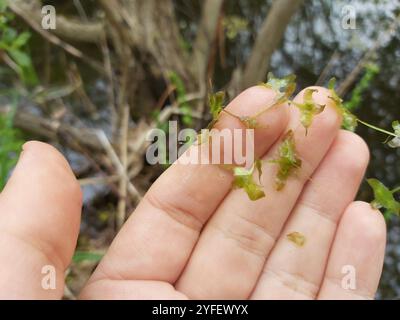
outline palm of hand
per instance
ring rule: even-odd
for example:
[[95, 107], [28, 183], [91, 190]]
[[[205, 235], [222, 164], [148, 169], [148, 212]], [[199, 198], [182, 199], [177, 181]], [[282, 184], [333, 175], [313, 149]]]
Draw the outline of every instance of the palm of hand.
[[[283, 105], [259, 117], [263, 127], [255, 131], [256, 154], [264, 159], [273, 159], [279, 146], [280, 138], [291, 128], [295, 134], [297, 151], [304, 164], [296, 175], [289, 178], [284, 189], [278, 192], [274, 187], [275, 165], [265, 164], [262, 177], [266, 198], [251, 202], [242, 190], [231, 190], [232, 175], [215, 165], [173, 165], [154, 184], [118, 235], [81, 294], [84, 299], [292, 299], [324, 299], [373, 298], [381, 274], [385, 243], [385, 224], [382, 216], [365, 203], [353, 201], [369, 160], [368, 150], [364, 142], [355, 134], [339, 130], [341, 119], [332, 106], [326, 89], [318, 88], [315, 99], [327, 108], [316, 117], [306, 136], [296, 109]], [[42, 143], [33, 142], [26, 144], [18, 165], [0, 198], [0, 262], [2, 269], [0, 276], [1, 298], [61, 298], [63, 293], [64, 273], [75, 248], [79, 228], [81, 204], [80, 189], [65, 159], [53, 148]], [[247, 90], [230, 103], [228, 110], [243, 116], [257, 112], [272, 100], [273, 91], [255, 86]], [[57, 281], [55, 290], [45, 290], [41, 287], [42, 269], [46, 265], [55, 266]], [[356, 288], [347, 289], [342, 284], [344, 266], [354, 268]], [[286, 237], [290, 232], [300, 232], [306, 239], [304, 246], [298, 247]], [[242, 125], [228, 116], [223, 116], [217, 126], [233, 128]], [[295, 99], [302, 101], [302, 92]]]

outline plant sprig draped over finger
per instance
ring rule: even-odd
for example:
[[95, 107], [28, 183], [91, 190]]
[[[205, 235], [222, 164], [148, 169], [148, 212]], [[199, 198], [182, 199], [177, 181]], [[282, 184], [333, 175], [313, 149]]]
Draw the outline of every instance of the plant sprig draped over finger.
[[209, 127], [212, 127], [219, 119], [220, 114], [224, 108], [225, 92], [221, 91], [218, 92], [214, 94], [209, 94], [209, 103], [210, 111], [212, 116], [212, 120], [210, 124], [209, 123]]
[[293, 172], [301, 167], [302, 163], [301, 159], [297, 155], [293, 131], [291, 129], [285, 136], [279, 148], [278, 154], [278, 158], [270, 161], [270, 162], [278, 165], [278, 171], [275, 180], [277, 191], [281, 190], [286, 186], [286, 182]]
[[376, 209], [386, 209], [386, 215], [389, 216], [394, 214], [396, 215], [400, 215], [400, 203], [395, 199], [394, 194], [400, 190], [399, 188], [393, 190], [389, 190], [383, 183], [376, 179], [368, 179], [367, 181], [373, 190], [374, 194], [374, 199], [371, 203], [372, 207]]
[[[312, 124], [314, 117], [324, 111], [326, 105], [321, 105], [316, 103], [313, 98], [313, 94], [318, 90], [314, 89], [306, 89], [302, 103], [294, 102], [290, 99], [296, 88], [295, 75], [290, 75], [280, 79], [269, 73], [267, 82], [259, 85], [275, 90], [276, 94], [272, 103], [253, 115], [247, 116], [239, 116], [232, 113], [224, 108], [225, 93], [218, 92], [209, 96], [210, 111], [212, 115], [212, 120], [208, 127], [211, 128], [219, 119], [222, 112], [237, 119], [248, 129], [255, 129], [261, 127], [258, 122], [258, 117], [272, 107], [280, 105], [286, 102], [295, 106], [299, 109], [301, 114], [300, 119], [301, 124], [305, 127], [307, 133]], [[361, 120], [350, 111], [343, 102], [342, 98], [336, 93], [335, 88], [336, 79], [332, 78], [327, 85], [330, 92], [329, 98], [333, 101], [335, 106], [342, 117], [342, 128], [355, 132], [359, 122], [360, 123], [374, 130], [385, 134], [389, 137], [386, 142], [389, 147], [394, 148], [400, 148], [400, 121], [393, 121], [393, 132], [378, 127]], [[301, 168], [302, 161], [297, 155], [293, 132], [289, 131], [285, 136], [278, 150], [278, 157], [269, 163], [278, 164], [278, 169], [275, 179], [276, 189], [281, 190], [284, 188], [288, 179], [297, 169]], [[233, 188], [243, 188], [251, 200], [255, 201], [265, 196], [262, 186], [254, 181], [254, 175], [257, 170], [260, 179], [262, 160], [256, 160], [250, 170], [240, 167], [230, 166], [234, 176]], [[400, 187], [392, 190], [376, 179], [369, 179], [368, 182], [374, 192], [375, 198], [371, 205], [375, 208], [385, 208], [387, 213], [400, 215], [400, 203], [395, 199], [394, 194], [400, 191]], [[200, 143], [209, 140], [209, 135], [205, 135], [201, 134], [198, 140]]]
[[234, 188], [238, 188], [243, 189], [247, 194], [250, 200], [254, 201], [259, 199], [265, 197], [264, 191], [262, 190], [262, 186], [254, 181], [254, 176], [255, 172], [258, 172], [258, 178], [260, 183], [262, 172], [262, 160], [256, 160], [253, 165], [251, 169], [248, 170], [242, 167], [234, 167], [233, 169], [234, 179], [233, 184]]
[[289, 100], [296, 88], [296, 76], [293, 74], [280, 78], [275, 77], [271, 71], [268, 75], [268, 81], [265, 83], [261, 83], [260, 85], [273, 90], [277, 93], [276, 94], [273, 104], [281, 104]]
[[335, 90], [336, 79], [332, 77], [329, 81], [328, 86], [331, 95], [329, 97], [334, 103], [342, 117], [342, 128], [354, 132], [358, 126], [357, 117], [353, 114], [343, 105], [343, 101], [338, 95]]
[[311, 126], [314, 116], [319, 114], [322, 113], [325, 108], [325, 105], [321, 105], [316, 103], [312, 97], [313, 93], [319, 91], [316, 89], [306, 89], [304, 93], [303, 99], [303, 103], [298, 103], [294, 101], [290, 102], [293, 104], [301, 111], [300, 121], [306, 130], [306, 136], [308, 132], [308, 128]]
[[392, 148], [399, 148], [400, 146], [400, 122], [398, 121], [394, 121], [392, 124], [393, 129], [396, 136], [397, 137], [395, 137], [389, 141], [388, 142], [388, 146]]

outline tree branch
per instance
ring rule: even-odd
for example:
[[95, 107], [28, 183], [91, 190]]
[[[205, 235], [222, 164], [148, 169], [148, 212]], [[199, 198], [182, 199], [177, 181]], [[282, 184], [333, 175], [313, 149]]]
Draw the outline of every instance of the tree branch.
[[197, 62], [193, 65], [196, 65], [198, 78], [201, 85], [207, 82], [206, 76], [209, 59], [211, 48], [214, 42], [216, 35], [218, 24], [220, 14], [224, 0], [206, 0], [203, 7], [201, 20], [198, 28], [197, 35], [194, 46], [193, 45], [192, 61]]
[[273, 53], [278, 46], [284, 35], [286, 28], [289, 23], [291, 18], [304, 0], [275, 0], [265, 20], [257, 37], [249, 59], [244, 70], [243, 77], [241, 83], [241, 89], [244, 89], [259, 82], [264, 80], [269, 67], [270, 60]]
[[[55, 30], [50, 30], [56, 35], [67, 40], [81, 42], [98, 43], [101, 39], [104, 29], [104, 23], [99, 21], [88, 22], [84, 22], [58, 15], [57, 16], [57, 26]], [[42, 18], [41, 14], [40, 5], [41, 1], [37, 0], [32, 0], [28, 1], [24, 0], [9, 0], [9, 6], [16, 14], [21, 15], [21, 13], [29, 13], [29, 17], [38, 24], [40, 24]]]

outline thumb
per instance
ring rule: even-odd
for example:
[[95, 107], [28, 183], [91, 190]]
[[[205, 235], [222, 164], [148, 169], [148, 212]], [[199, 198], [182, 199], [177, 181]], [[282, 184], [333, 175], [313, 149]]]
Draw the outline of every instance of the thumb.
[[4, 190], [0, 195], [0, 265], [2, 266], [0, 276], [0, 299], [58, 299], [62, 297], [64, 286], [64, 272], [70, 261], [75, 248], [79, 229], [82, 198], [80, 188], [65, 158], [52, 146], [39, 142], [28, 142], [23, 147], [23, 151], [13, 173]]

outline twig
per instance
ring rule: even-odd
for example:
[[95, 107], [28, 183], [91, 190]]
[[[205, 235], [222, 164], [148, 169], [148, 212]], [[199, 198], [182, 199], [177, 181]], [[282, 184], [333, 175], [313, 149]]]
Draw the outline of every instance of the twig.
[[128, 139], [129, 117], [129, 105], [125, 104], [122, 111], [123, 111], [121, 121], [121, 129], [120, 150], [120, 154], [122, 169], [122, 173], [119, 185], [119, 190], [120, 198], [118, 203], [118, 207], [116, 223], [118, 231], [120, 229], [125, 221], [126, 216], [127, 198], [127, 185], [128, 181], [127, 177], [128, 163]]
[[106, 74], [108, 78], [109, 84], [107, 92], [109, 102], [111, 111], [111, 118], [112, 136], [115, 136], [115, 133], [118, 121], [117, 112], [115, 105], [115, 95], [114, 90], [115, 90], [113, 73], [110, 55], [110, 52], [105, 34], [103, 34], [100, 44], [103, 55], [104, 61], [104, 67]]
[[139, 192], [129, 180], [127, 176], [125, 175], [124, 177], [124, 173], [123, 166], [115, 151], [106, 135], [105, 134], [103, 130], [95, 130], [96, 134], [102, 146], [106, 152], [106, 153], [116, 169], [118, 174], [128, 180], [128, 184], [127, 187], [128, 191], [133, 198], [137, 200], [139, 200], [142, 198]]
[[80, 186], [97, 185], [105, 185], [117, 182], [119, 180], [119, 176], [115, 175], [113, 176], [96, 177], [84, 178], [78, 180]]
[[340, 55], [338, 51], [336, 49], [330, 58], [327, 64], [322, 71], [318, 79], [315, 84], [317, 86], [322, 85], [325, 80], [333, 67], [335, 62], [340, 58]]

